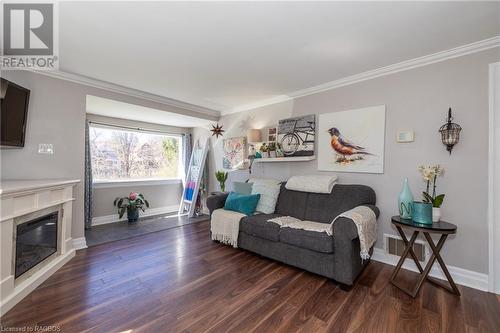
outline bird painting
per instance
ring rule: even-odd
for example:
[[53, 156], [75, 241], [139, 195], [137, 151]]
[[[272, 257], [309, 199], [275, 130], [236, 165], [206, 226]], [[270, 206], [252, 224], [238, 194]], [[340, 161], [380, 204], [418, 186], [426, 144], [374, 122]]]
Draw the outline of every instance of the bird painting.
[[317, 160], [318, 158], [318, 170], [324, 171], [343, 172], [378, 173], [383, 173], [384, 167], [385, 125], [385, 105], [342, 111], [336, 111], [328, 113], [323, 113], [319, 115]]
[[331, 127], [328, 131], [331, 137], [330, 144], [333, 149], [337, 153], [338, 157], [336, 163], [350, 163], [357, 160], [362, 160], [368, 155], [374, 155], [368, 152], [367, 152], [365, 148], [361, 146], [353, 144], [343, 137], [340, 132], [336, 127]]

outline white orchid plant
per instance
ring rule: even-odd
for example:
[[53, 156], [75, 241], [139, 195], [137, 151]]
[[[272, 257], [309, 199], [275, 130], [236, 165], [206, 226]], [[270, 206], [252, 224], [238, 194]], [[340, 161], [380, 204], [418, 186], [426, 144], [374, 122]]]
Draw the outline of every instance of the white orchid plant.
[[[440, 208], [444, 200], [445, 194], [436, 195], [436, 185], [437, 177], [442, 176], [445, 170], [439, 164], [434, 166], [424, 166], [422, 165], [418, 167], [418, 169], [427, 185], [426, 186], [426, 190], [423, 194], [423, 201], [432, 204], [436, 208]], [[432, 196], [430, 193], [430, 187], [432, 183]]]

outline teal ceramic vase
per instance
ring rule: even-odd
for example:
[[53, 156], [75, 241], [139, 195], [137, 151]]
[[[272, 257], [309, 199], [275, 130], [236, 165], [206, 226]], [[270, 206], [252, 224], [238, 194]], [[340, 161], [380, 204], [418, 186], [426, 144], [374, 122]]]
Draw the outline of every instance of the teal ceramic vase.
[[419, 202], [413, 202], [412, 209], [413, 213], [412, 220], [417, 223], [423, 224], [427, 224], [428, 225], [433, 223], [432, 220], [432, 205], [431, 203]]
[[414, 199], [408, 184], [408, 178], [405, 178], [402, 191], [401, 192], [399, 196], [398, 203], [400, 217], [406, 219], [411, 219], [412, 217], [412, 213], [413, 203]]

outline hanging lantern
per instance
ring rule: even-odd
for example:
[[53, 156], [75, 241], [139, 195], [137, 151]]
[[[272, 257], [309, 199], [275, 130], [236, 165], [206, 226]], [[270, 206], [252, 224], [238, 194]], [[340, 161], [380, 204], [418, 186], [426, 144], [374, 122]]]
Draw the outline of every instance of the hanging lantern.
[[442, 143], [446, 146], [447, 151], [451, 154], [454, 145], [455, 145], [459, 142], [459, 138], [461, 127], [457, 124], [452, 122], [453, 118], [452, 115], [451, 106], [448, 112], [448, 116], [447, 123], [440, 127], [439, 131], [441, 134]]

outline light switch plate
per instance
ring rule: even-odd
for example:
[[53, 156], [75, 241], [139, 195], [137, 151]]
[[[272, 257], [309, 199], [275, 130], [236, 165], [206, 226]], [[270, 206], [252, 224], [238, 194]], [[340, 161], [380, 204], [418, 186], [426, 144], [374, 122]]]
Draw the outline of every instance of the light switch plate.
[[54, 154], [54, 151], [53, 144], [40, 143], [39, 145], [38, 152], [40, 154]]

